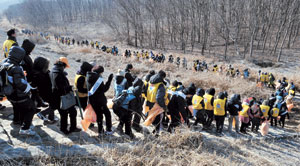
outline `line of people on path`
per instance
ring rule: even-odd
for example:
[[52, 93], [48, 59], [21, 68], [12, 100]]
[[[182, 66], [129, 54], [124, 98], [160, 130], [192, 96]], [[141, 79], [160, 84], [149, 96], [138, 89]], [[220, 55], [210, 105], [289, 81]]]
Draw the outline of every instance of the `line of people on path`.
[[79, 41], [81, 40], [76, 40], [75, 38], [65, 37], [58, 35], [54, 35], [54, 39], [60, 44], [71, 46], [70, 45], [76, 46], [75, 45], [83, 47], [84, 46], [92, 48], [99, 50], [102, 50], [104, 52], [109, 53], [113, 55], [117, 55], [119, 54], [119, 50], [118, 47], [114, 46], [113, 47], [109, 47], [105, 45], [100, 46], [101, 43], [99, 41], [95, 41], [95, 43], [92, 39], [91, 41], [85, 40]]
[[50, 40], [50, 36], [49, 33], [40, 32], [36, 32], [31, 30], [26, 29], [22, 29], [21, 32], [26, 35], [28, 36], [32, 36], [37, 35], [45, 39], [46, 40]]
[[[133, 64], [128, 64], [125, 70], [119, 70], [117, 75], [110, 74], [106, 82], [103, 77], [104, 69], [102, 66], [92, 63], [83, 62], [75, 78], [75, 87], [72, 87], [67, 77], [66, 69], [70, 67], [67, 58], [63, 57], [59, 58], [55, 63], [51, 71], [49, 69], [49, 60], [42, 57], [37, 57], [34, 61], [29, 57], [35, 46], [32, 42], [27, 39], [23, 41], [22, 48], [17, 45], [15, 32], [11, 29], [8, 33], [8, 40], [14, 40], [8, 49], [8, 56], [1, 64], [1, 94], [6, 97], [12, 103], [14, 114], [13, 125], [21, 125], [19, 134], [31, 135], [35, 135], [34, 127], [32, 124], [32, 119], [35, 114], [47, 124], [57, 123], [58, 119], [54, 115], [54, 111], [58, 110], [60, 117], [60, 130], [65, 134], [82, 131], [77, 126], [76, 118], [77, 114], [75, 97], [79, 98], [77, 105], [85, 110], [89, 103], [96, 114], [98, 130], [100, 136], [113, 134], [112, 120], [111, 113], [108, 106], [110, 106], [115, 114], [119, 117], [119, 121], [116, 131], [123, 135], [125, 126], [125, 134], [134, 139], [132, 128], [138, 132], [143, 132], [143, 127], [141, 124], [141, 119], [145, 120], [143, 124], [146, 126], [154, 125], [153, 134], [158, 135], [163, 131], [173, 132], [175, 128], [183, 124], [189, 127], [202, 124], [203, 130], [212, 130], [212, 122], [216, 120], [216, 134], [221, 135], [223, 131], [224, 121], [229, 113], [229, 126], [228, 130], [231, 131], [234, 125], [237, 132], [246, 133], [246, 129], [251, 124], [252, 131], [257, 132], [261, 123], [270, 120], [272, 125], [277, 126], [277, 119], [279, 123], [284, 128], [286, 118], [293, 105], [292, 100], [296, 93], [286, 93], [287, 87], [284, 80], [277, 89], [276, 93], [269, 98], [264, 100], [253, 97], [245, 97], [242, 103], [240, 94], [233, 94], [229, 99], [227, 92], [219, 92], [217, 96], [214, 88], [210, 88], [205, 91], [203, 88], [197, 87], [192, 83], [188, 87], [184, 87], [181, 82], [175, 80], [171, 83], [167, 78], [167, 74], [163, 71], [156, 72], [152, 70], [143, 79], [131, 74], [133, 68]], [[108, 91], [113, 80], [114, 94], [114, 98], [111, 106], [104, 94]], [[103, 127], [103, 116], [105, 116], [106, 124], [106, 131]], [[288, 92], [292, 92], [293, 85], [288, 88]], [[191, 119], [195, 119], [195, 123], [190, 123]], [[68, 127], [68, 117], [70, 120], [70, 127]], [[77, 92], [74, 97], [74, 92]]]

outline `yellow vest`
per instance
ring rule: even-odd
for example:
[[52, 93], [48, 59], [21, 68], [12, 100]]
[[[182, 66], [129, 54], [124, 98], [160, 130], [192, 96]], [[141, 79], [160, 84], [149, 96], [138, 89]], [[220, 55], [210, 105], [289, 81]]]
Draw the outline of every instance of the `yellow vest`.
[[218, 99], [214, 101], [214, 115], [220, 116], [224, 116], [225, 114], [225, 105], [226, 103], [224, 99]]
[[267, 118], [268, 116], [268, 112], [269, 114], [270, 107], [265, 105], [260, 105], [260, 108], [262, 112], [264, 117]]
[[177, 88], [171, 85], [169, 88], [171, 91], [175, 92]]
[[[75, 88], [79, 89], [77, 87], [77, 82], [80, 77], [84, 77], [86, 81], [86, 77], [82, 75], [78, 75], [78, 73], [75, 77]], [[78, 92], [78, 97], [83, 98], [83, 97], [87, 97], [88, 95], [88, 93], [84, 93]], [[86, 82], [85, 80], [83, 88], [87, 88]]]
[[167, 90], [164, 98], [165, 98], [165, 104], [167, 107], [170, 101], [168, 92]]
[[250, 117], [248, 115], [248, 111], [250, 107], [247, 105], [242, 105], [243, 108], [241, 112], [240, 113], [241, 116], [246, 117]]
[[289, 95], [293, 95], [291, 96], [295, 95], [295, 91], [293, 90], [289, 90]]
[[265, 75], [265, 82], [269, 82], [270, 79], [269, 79], [268, 75]]
[[211, 106], [211, 101], [213, 97], [212, 95], [206, 94], [203, 96], [204, 98], [205, 109], [208, 110], [213, 111], [214, 109], [212, 105]]
[[156, 96], [158, 89], [158, 87], [163, 83], [158, 83], [156, 84], [150, 84], [148, 85], [147, 94], [147, 101], [151, 103], [156, 103]]
[[9, 40], [9, 39], [5, 41], [3, 45], [3, 49], [5, 56], [5, 58], [7, 58], [9, 53], [9, 51], [12, 46], [12, 45], [16, 43], [15, 41], [11, 40]]
[[261, 82], [265, 82], [265, 75], [263, 74], [261, 74], [260, 79]]
[[279, 109], [277, 108], [273, 108], [272, 111], [272, 117], [276, 118], [277, 116], [278, 118], [279, 113]]
[[218, 71], [218, 67], [214, 67], [213, 72], [217, 72]]
[[193, 109], [198, 110], [202, 110], [203, 108], [201, 103], [203, 99], [203, 97], [196, 95], [194, 95], [192, 99], [192, 101]]

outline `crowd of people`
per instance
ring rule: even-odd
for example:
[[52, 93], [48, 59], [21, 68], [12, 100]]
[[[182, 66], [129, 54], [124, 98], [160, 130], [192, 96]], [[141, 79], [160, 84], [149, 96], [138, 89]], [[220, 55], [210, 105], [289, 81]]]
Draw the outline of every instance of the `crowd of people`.
[[81, 41], [74, 38], [61, 36], [59, 35], [54, 35], [54, 39], [60, 44], [69, 45], [67, 46], [73, 45], [74, 47], [77, 43], [77, 46], [85, 47], [89, 47], [94, 49], [101, 50], [104, 52], [109, 53], [113, 55], [119, 55], [119, 52], [118, 47], [114, 46], [113, 47], [109, 47], [105, 45], [100, 46], [100, 41], [96, 41], [90, 40], [92, 41], [87, 40], [83, 40]]
[[[251, 126], [251, 131], [257, 132], [262, 122], [270, 121], [272, 126], [277, 126], [278, 119], [281, 127], [285, 127], [285, 119], [289, 117], [289, 113], [296, 90], [294, 85], [283, 78], [276, 87], [276, 92], [267, 99], [258, 99], [253, 96], [242, 99], [241, 94], [233, 94], [229, 96], [227, 92], [216, 92], [215, 88], [211, 87], [207, 89], [203, 87], [196, 87], [192, 82], [188, 87], [184, 87], [183, 83], [178, 80], [171, 81], [166, 78], [167, 74], [163, 70], [157, 71], [152, 70], [143, 78], [132, 75], [133, 64], [128, 64], [125, 69], [119, 69], [117, 75], [110, 74], [105, 82], [103, 76], [104, 68], [94, 63], [83, 62], [75, 77], [74, 88], [69, 82], [66, 71], [71, 65], [66, 57], [59, 57], [50, 71], [49, 60], [43, 57], [37, 57], [33, 62], [30, 55], [36, 45], [26, 38], [21, 47], [17, 43], [15, 29], [7, 31], [8, 39], [4, 42], [3, 49], [5, 58], [1, 64], [1, 95], [6, 97], [12, 103], [14, 113], [13, 124], [21, 126], [19, 134], [28, 135], [35, 135], [32, 119], [35, 114], [47, 124], [55, 124], [59, 119], [54, 116], [55, 109], [60, 113], [60, 129], [63, 134], [82, 131], [78, 128], [76, 119], [77, 115], [76, 105], [84, 110], [90, 105], [96, 114], [99, 136], [110, 135], [116, 132], [134, 138], [133, 129], [137, 132], [143, 132], [143, 126], [153, 125], [154, 129], [152, 133], [158, 136], [163, 131], [173, 132], [177, 126], [184, 125], [190, 127], [202, 125], [203, 130], [210, 131], [214, 129], [212, 122], [216, 122], [216, 133], [221, 137], [226, 116], [229, 122], [228, 131], [232, 131], [232, 125], [237, 133], [247, 133], [247, 128]], [[119, 125], [113, 130], [111, 114], [108, 101], [105, 94], [110, 88], [112, 83], [114, 88], [114, 96], [112, 110], [119, 118]], [[104, 129], [103, 120], [104, 116], [106, 121], [106, 128]], [[208, 68], [204, 61], [201, 67]], [[232, 76], [232, 66], [228, 72]], [[215, 65], [213, 71], [219, 71]], [[68, 117], [71, 121], [68, 129]], [[141, 119], [145, 119], [145, 123], [141, 124]], [[74, 102], [78, 96], [78, 103]], [[154, 54], [150, 52], [150, 57]]]
[[39, 35], [41, 37], [47, 40], [50, 40], [50, 37], [49, 33], [40, 32], [36, 32], [31, 30], [26, 29], [22, 29], [21, 32], [26, 35], [29, 36]]

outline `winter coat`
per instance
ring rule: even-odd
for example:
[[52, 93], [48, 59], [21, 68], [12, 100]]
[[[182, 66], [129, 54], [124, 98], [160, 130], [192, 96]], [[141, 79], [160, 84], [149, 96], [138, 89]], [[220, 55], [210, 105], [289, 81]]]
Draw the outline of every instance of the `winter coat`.
[[176, 95], [180, 92], [175, 92], [175, 94], [173, 94], [168, 105], [168, 109], [170, 112], [171, 113], [173, 112], [171, 111], [176, 111], [181, 112], [185, 111], [185, 108], [187, 105], [185, 98], [180, 95]]
[[125, 70], [126, 74], [125, 72], [125, 78], [127, 79], [127, 83], [129, 87], [133, 85], [134, 78], [130, 72], [129, 70]]
[[46, 68], [44, 67], [49, 65], [49, 61], [46, 59], [42, 57], [37, 57], [34, 62], [33, 67], [32, 84], [31, 82], [32, 87], [37, 88], [39, 95], [43, 100], [49, 103], [51, 103], [52, 99], [53, 99], [52, 94], [52, 86], [50, 76], [50, 71], [45, 69]]
[[59, 109], [61, 100], [60, 97], [65, 95], [72, 91], [72, 87], [70, 85], [69, 81], [67, 77], [67, 73], [65, 72], [64, 71], [64, 65], [62, 62], [58, 62], [57, 65], [56, 63], [50, 73], [50, 77], [52, 85], [53, 99], [53, 105], [52, 103], [53, 109]]
[[26, 55], [23, 60], [24, 63], [22, 65], [24, 72], [25, 70], [27, 74], [26, 78], [27, 77], [28, 82], [32, 82], [33, 62], [30, 56], [30, 54], [34, 48], [35, 46], [35, 44], [30, 41], [26, 39], [25, 39], [22, 45], [22, 48], [25, 50], [26, 54]]
[[232, 96], [227, 104], [227, 108], [230, 115], [235, 116], [239, 115], [239, 111], [243, 110], [242, 109], [242, 106], [240, 100], [239, 98], [238, 100], [238, 96], [240, 96], [236, 94]]
[[[111, 83], [112, 79], [108, 79], [106, 83], [102, 82], [98, 89], [96, 91], [93, 95], [89, 96], [89, 101], [93, 108], [95, 109], [100, 107], [108, 105], [107, 104], [107, 99], [105, 95], [105, 93], [109, 90]], [[89, 90], [92, 89], [92, 88], [98, 79], [100, 77], [101, 77], [98, 73], [92, 72], [88, 72], [87, 74], [87, 78], [88, 86]]]
[[8, 71], [8, 76], [11, 76], [13, 81], [12, 86], [13, 84], [14, 91], [12, 95], [6, 97], [8, 97], [8, 98], [11, 102], [20, 101], [30, 98], [29, 97], [30, 88], [28, 91], [29, 85], [24, 74], [22, 67], [19, 65], [25, 56], [25, 52], [24, 49], [18, 46], [14, 46], [10, 49], [8, 57], [6, 61], [5, 65], [9, 65], [7, 66], [14, 65]]

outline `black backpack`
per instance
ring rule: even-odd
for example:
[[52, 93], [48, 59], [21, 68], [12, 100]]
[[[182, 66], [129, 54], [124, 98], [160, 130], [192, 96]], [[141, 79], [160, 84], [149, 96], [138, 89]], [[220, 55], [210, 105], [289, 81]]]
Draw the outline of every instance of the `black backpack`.
[[9, 82], [8, 77], [8, 70], [9, 70], [15, 65], [11, 64], [9, 64], [5, 63], [0, 66], [0, 96], [10, 96], [14, 91], [12, 84]]
[[114, 106], [121, 107], [123, 102], [124, 102], [128, 94], [126, 90], [123, 90], [125, 91], [122, 91], [122, 93], [111, 101], [114, 103]]

